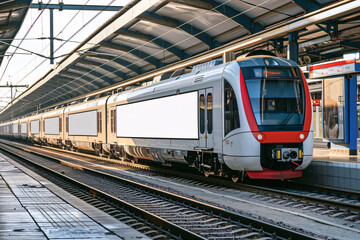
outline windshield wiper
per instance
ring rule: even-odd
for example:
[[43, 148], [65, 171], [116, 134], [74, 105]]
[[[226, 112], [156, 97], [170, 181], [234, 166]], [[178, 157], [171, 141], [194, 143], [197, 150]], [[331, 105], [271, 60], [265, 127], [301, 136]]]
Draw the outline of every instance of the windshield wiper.
[[279, 129], [285, 128], [284, 127], [289, 121], [296, 112], [298, 112], [297, 108], [296, 110], [289, 114], [280, 124]]

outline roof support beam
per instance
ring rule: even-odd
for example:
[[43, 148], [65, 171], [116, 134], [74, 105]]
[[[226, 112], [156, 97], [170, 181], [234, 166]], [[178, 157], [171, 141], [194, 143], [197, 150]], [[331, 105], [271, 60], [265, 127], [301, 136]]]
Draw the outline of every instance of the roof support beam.
[[103, 47], [112, 49], [124, 52], [135, 56], [136, 57], [153, 65], [156, 67], [160, 67], [164, 65], [156, 58], [138, 49], [134, 49], [123, 45], [110, 42], [102, 42], [101, 44], [100, 42], [100, 47]]
[[90, 78], [77, 73], [71, 72], [64, 72], [60, 73], [61, 76], [65, 76], [73, 79], [72, 82], [76, 81], [77, 80], [84, 83], [84, 85], [79, 87], [86, 89], [88, 91], [92, 89], [97, 89], [101, 88], [97, 85], [93, 83], [93, 79]]
[[[77, 66], [72, 65], [68, 68], [71, 69], [82, 72], [86, 73], [87, 74], [83, 76], [91, 75], [95, 77], [95, 80], [99, 80], [106, 83], [110, 85], [114, 83], [111, 78], [107, 77], [100, 73], [95, 71], [96, 70], [92, 70], [85, 68]], [[100, 87], [102, 87], [102, 85], [101, 84], [97, 84], [97, 81], [92, 81], [94, 84]]]
[[[245, 14], [240, 12], [237, 10], [228, 5], [214, 1], [204, 0], [191, 1], [185, 0], [176, 0], [176, 3], [180, 3], [186, 5], [195, 6], [193, 7], [200, 8], [209, 10], [213, 9], [218, 12], [226, 16], [239, 24], [249, 31], [249, 33], [255, 33], [264, 30], [264, 27], [259, 24], [254, 22], [254, 19], [252, 19]], [[189, 2], [194, 2], [190, 5]], [[169, 0], [166, 1], [170, 2]]]
[[73, 78], [71, 78], [64, 76], [57, 76], [53, 79], [55, 80], [59, 81], [57, 82], [66, 81], [68, 83], [59, 86], [56, 88], [65, 89], [66, 92], [75, 92], [75, 91], [81, 94], [87, 93], [88, 90], [82, 85], [76, 82], [75, 82]]
[[[53, 94], [57, 96], [53, 97], [56, 99], [58, 98], [62, 98], [65, 99], [69, 97], [73, 97], [75, 94], [72, 92], [65, 90], [65, 88], [63, 87], [54, 87]], [[37, 94], [40, 96], [36, 96], [35, 94], [35, 99], [37, 99], [41, 97], [41, 95]], [[79, 91], [81, 95], [83, 93]], [[36, 100], [35, 100], [33, 101], [38, 101]], [[44, 94], [46, 93], [45, 91]], [[48, 90], [47, 91], [48, 93]]]
[[149, 42], [158, 46], [173, 54], [181, 59], [183, 59], [189, 57], [189, 55], [185, 53], [179, 48], [168, 42], [159, 38], [153, 37], [153, 36], [138, 32], [133, 31], [123, 28], [115, 32], [117, 33], [126, 36], [144, 41]]
[[300, 7], [304, 9], [306, 13], [307, 13], [318, 10], [319, 9], [322, 7], [320, 4], [313, 0], [293, 0], [293, 2], [294, 2], [300, 6]]
[[126, 79], [126, 75], [120, 71], [120, 70], [104, 64], [98, 62], [82, 59], [80, 60], [79, 60], [75, 63], [80, 63], [80, 64], [93, 66], [104, 70], [110, 72], [115, 75], [122, 78], [122, 79]]
[[0, 26], [0, 31], [13, 30], [17, 29], [17, 28], [21, 26], [16, 24], [15, 24], [12, 24], [8, 25], [4, 25]]
[[359, 50], [360, 48], [360, 42], [344, 41], [342, 41], [341, 44], [348, 47], [353, 48], [357, 50]]
[[136, 65], [132, 63], [125, 60], [121, 59], [120, 58], [107, 55], [101, 54], [93, 54], [95, 55], [91, 55], [91, 57], [96, 58], [102, 59], [106, 60], [111, 61], [121, 66], [138, 74], [139, 74], [142, 72], [140, 68]]
[[9, 1], [8, 3], [4, 3], [0, 5], [0, 11], [7, 11], [19, 9], [29, 7], [31, 0], [19, 0], [14, 3], [14, 1]]
[[162, 16], [157, 15], [149, 12], [146, 12], [136, 18], [139, 20], [143, 20], [147, 21], [172, 28], [176, 28], [180, 29], [198, 39], [207, 45], [211, 48], [216, 48], [214, 47], [220, 46], [220, 43], [215, 41], [212, 37], [201, 30], [191, 25], [168, 17]]
[[[124, 7], [120, 6], [108, 6], [102, 5], [104, 6], [96, 5], [81, 5], [63, 4], [48, 4], [47, 7], [47, 9], [58, 9], [59, 11], [66, 10], [79, 10], [98, 11], [119, 11]], [[42, 10], [47, 5], [43, 4], [36, 4], [34, 3], [30, 5], [30, 8], [35, 9]]]

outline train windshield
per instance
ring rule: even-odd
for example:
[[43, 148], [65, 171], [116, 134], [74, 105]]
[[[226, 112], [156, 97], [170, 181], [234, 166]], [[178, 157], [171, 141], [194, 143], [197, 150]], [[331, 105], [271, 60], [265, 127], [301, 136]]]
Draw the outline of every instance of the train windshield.
[[280, 131], [284, 130], [291, 131], [295, 131], [302, 130], [304, 121], [305, 104], [304, 101], [304, 87], [300, 72], [298, 68], [284, 67], [249, 67], [245, 68], [241, 68], [249, 96], [252, 108], [258, 127], [260, 131]]

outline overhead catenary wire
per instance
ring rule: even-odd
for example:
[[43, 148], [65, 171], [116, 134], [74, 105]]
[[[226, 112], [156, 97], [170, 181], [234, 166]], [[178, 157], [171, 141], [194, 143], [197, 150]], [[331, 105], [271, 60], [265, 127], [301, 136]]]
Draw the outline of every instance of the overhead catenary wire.
[[[55, 40], [64, 41], [66, 41], [58, 47], [54, 52], [55, 53], [60, 49], [67, 43], [69, 42], [74, 43], [82, 43], [77, 41], [72, 41], [71, 39], [84, 28], [97, 17], [103, 12], [103, 10], [98, 12], [95, 17], [94, 17], [90, 20], [77, 31], [72, 36], [67, 39], [58, 38], [59, 35], [63, 33], [63, 32], [76, 17], [84, 8], [88, 3], [91, 0], [89, 0], [84, 4], [83, 4], [81, 8], [77, 12], [63, 28], [54, 38]], [[31, 74], [38, 68], [46, 61], [50, 58], [49, 57], [45, 57], [46, 59], [42, 61], [34, 68], [29, 72], [21, 79], [16, 83], [18, 83], [22, 82], [25, 78]], [[111, 5], [116, 0], [112, 0], [104, 8], [105, 9]], [[42, 52], [47, 49], [49, 45], [48, 43], [40, 52]], [[34, 58], [28, 62], [23, 68], [27, 66], [30, 62], [34, 61], [37, 58]], [[59, 58], [64, 56], [62, 55], [60, 56], [54, 58]], [[8, 94], [9, 92], [5, 93]], [[91, 44], [92, 43], [88, 44], [91, 45]], [[49, 39], [51, 38], [46, 38]]]
[[[189, 23], [190, 22], [202, 16], [197, 16], [183, 23], [167, 32], [160, 35], [150, 41], [147, 42], [123, 54], [118, 56], [111, 60], [107, 61], [104, 63], [94, 68], [80, 76], [74, 79], [73, 81], [89, 74], [96, 69], [99, 68], [104, 65], [109, 61], [113, 61], [125, 55], [126, 54], [136, 50], [145, 45], [156, 40], [156, 39], [160, 38], [164, 35], [168, 34], [171, 32], [176, 30], [177, 28]], [[142, 59], [146, 59], [155, 55], [161, 52], [179, 44], [190, 39], [219, 25], [223, 23], [231, 20], [236, 17], [246, 13], [256, 8], [257, 6], [253, 6], [253, 7], [222, 21], [218, 23], [217, 24], [205, 29], [196, 34], [192, 35], [185, 39], [172, 45], [167, 48], [161, 50]], [[66, 86], [71, 83], [66, 83], [61, 86], [54, 89], [48, 93], [43, 96], [42, 96], [38, 99], [42, 99], [45, 97], [51, 95], [55, 91], [60, 88], [66, 92], [62, 94], [56, 97], [60, 97], [64, 96], [73, 91], [80, 89], [80, 87], [74, 88], [70, 91], [62, 88], [64, 86]], [[91, 81], [89, 81], [85, 84], [90, 84], [96, 81], [105, 77], [111, 73], [119, 72], [121, 70], [118, 70], [111, 72], [102, 76], [102, 77], [95, 78]], [[215, 10], [220, 7], [229, 2], [233, 0], [229, 0], [221, 4], [211, 9], [211, 10]], [[139, 60], [123, 67], [127, 67], [133, 65], [138, 62], [143, 61], [141, 60]], [[268, 0], [258, 4], [258, 6], [260, 6], [267, 3], [268, 2], [272, 0]], [[48, 102], [52, 100], [48, 100], [44, 102], [41, 103], [43, 104]]]
[[[260, 6], [272, 0], [267, 0], [242, 12], [224, 20], [191, 36], [170, 46], [150, 55], [123, 67], [124, 68], [134, 65], [139, 62], [146, 59], [151, 57], [166, 50], [190, 39], [196, 36], [214, 28], [223, 23], [231, 20], [234, 18], [252, 10], [259, 6]], [[147, 42], [136, 47], [125, 53], [118, 56], [111, 60], [107, 61], [104, 63], [91, 69], [87, 72], [76, 78], [75, 77], [73, 81], [89, 74], [107, 63], [115, 60], [122, 57], [126, 54], [130, 53], [160, 38], [165, 35], [170, 33], [176, 30], [177, 28], [189, 23], [194, 20], [202, 16], [197, 16], [183, 23], [167, 32], [162, 34]], [[87, 85], [88, 84], [92, 83], [107, 76], [111, 73], [115, 74], [121, 70], [119, 69], [105, 74], [101, 77], [94, 78], [92, 81], [88, 81]], [[233, 0], [229, 0], [209, 10], [214, 10]], [[58, 89], [62, 87], [61, 86], [44, 95], [41, 99], [51, 94]], [[63, 96], [71, 92], [69, 90], [63, 89], [66, 93], [57, 96], [59, 97]], [[66, 86], [71, 83], [67, 83], [62, 85], [62, 86]], [[48, 103], [51, 100], [48, 100], [42, 103]], [[80, 87], [72, 89], [77, 91]]]
[[[29, 33], [37, 21], [40, 17], [51, 1], [52, 0], [49, 0], [46, 5], [45, 5], [43, 10], [40, 12], [35, 20], [30, 26], [22, 39], [15, 49], [14, 53], [16, 53], [17, 50], [22, 43], [23, 41]], [[13, 55], [12, 55], [8, 61], [6, 65], [2, 75], [0, 79], [0, 81], [2, 80], [6, 71], [8, 67], [10, 62], [11, 62]]]
[[[77, 12], [63, 28], [55, 37], [54, 39], [58, 37], [59, 35], [63, 33], [63, 32], [75, 18], [80, 12], [87, 4], [90, 0], [86, 0], [88, 1], [84, 4], [83, 4], [81, 9], [77, 11]], [[19, 83], [23, 81], [23, 80], [37, 69], [46, 61], [48, 60], [46, 59], [42, 61], [34, 68], [21, 79], [16, 83]], [[37, 59], [35, 58], [34, 58], [31, 60], [26, 64], [25, 64], [23, 68], [24, 68], [29, 65], [29, 64], [35, 60]], [[39, 52], [42, 52], [48, 48], [50, 44], [49, 43]], [[54, 52], [54, 53], [56, 52], [62, 47], [61, 45], [59, 49], [58, 47]]]
[[[182, 41], [172, 45], [169, 47], [161, 50], [142, 59], [147, 59], [147, 58], [155, 55], [160, 52], [162, 52], [187, 40], [202, 33], [219, 25], [220, 24], [230, 20], [238, 16], [254, 9], [255, 8], [260, 6], [270, 1], [270, 0], [261, 3], [247, 10], [229, 18], [221, 22], [202, 31], [187, 38]], [[130, 52], [134, 51], [142, 46], [143, 46], [157, 39], [170, 32], [175, 30], [177, 28], [175, 28], [170, 30], [170, 31], [159, 36], [129, 51], [124, 54], [118, 56], [112, 60], [107, 61], [104, 63], [96, 67], [88, 72], [77, 78], [74, 78], [74, 80], [79, 79], [83, 76], [89, 74], [96, 69], [106, 64], [110, 61], [113, 61], [121, 57]], [[94, 79], [87, 84], [89, 84], [100, 79], [101, 79], [111, 73], [115, 73], [121, 70], [117, 70], [112, 72], [111, 72], [100, 77]], [[62, 87], [58, 87], [40, 98], [41, 99], [45, 97], [50, 95], [51, 96], [53, 92]], [[185, 22], [178, 26], [176, 27], [179, 27], [192, 21], [199, 17], [200, 16], [197, 16]], [[62, 89], [66, 92], [65, 93], [60, 95], [57, 95], [57, 97], [60, 97], [72, 92], [65, 89]], [[227, 3], [231, 1], [232, 0], [229, 0], [225, 2], [212, 9], [212, 10], [216, 10], [216, 8], [220, 7]], [[127, 66], [133, 65], [138, 62], [143, 60], [139, 60], [128, 65]], [[48, 102], [51, 100], [48, 100], [42, 103], [43, 104]], [[62, 85], [65, 86], [69, 84], [69, 83]], [[72, 90], [76, 90], [80, 88], [76, 88]]]

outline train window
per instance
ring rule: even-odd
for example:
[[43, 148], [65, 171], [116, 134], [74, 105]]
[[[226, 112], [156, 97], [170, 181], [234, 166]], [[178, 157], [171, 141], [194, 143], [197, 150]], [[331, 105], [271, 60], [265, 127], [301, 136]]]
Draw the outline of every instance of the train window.
[[43, 120], [43, 127], [42, 131], [45, 132], [45, 120]]
[[224, 107], [225, 105], [224, 112], [224, 131], [226, 136], [230, 131], [240, 127], [240, 124], [239, 115], [237, 102], [234, 90], [233, 89], [229, 82], [225, 80], [224, 83]]
[[59, 118], [59, 132], [62, 132], [62, 118]]
[[208, 134], [212, 134], [213, 129], [212, 116], [212, 110], [213, 112], [212, 105], [212, 94], [210, 93], [208, 93], [207, 98], [207, 128]]
[[204, 134], [205, 130], [205, 121], [204, 123], [205, 119], [205, 99], [204, 94], [201, 94], [200, 97], [200, 133], [203, 134]]

